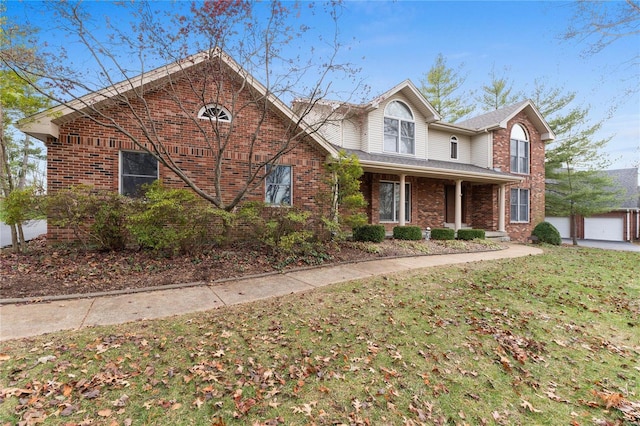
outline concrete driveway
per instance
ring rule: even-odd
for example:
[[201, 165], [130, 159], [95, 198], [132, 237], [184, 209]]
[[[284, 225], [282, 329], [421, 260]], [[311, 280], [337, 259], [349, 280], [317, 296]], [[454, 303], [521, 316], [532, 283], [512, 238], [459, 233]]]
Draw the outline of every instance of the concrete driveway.
[[[613, 241], [591, 240], [578, 240], [578, 246], [596, 248], [611, 250], [623, 251], [640, 252], [640, 245], [630, 243], [630, 242]], [[572, 244], [572, 240], [563, 238], [562, 241], [565, 244]]]
[[[36, 238], [41, 235], [46, 234], [47, 230], [47, 220], [32, 220], [34, 221], [29, 221], [23, 224], [23, 230], [25, 237], [26, 241]], [[11, 234], [9, 226], [1, 222], [0, 223], [0, 248], [4, 247], [11, 246]]]

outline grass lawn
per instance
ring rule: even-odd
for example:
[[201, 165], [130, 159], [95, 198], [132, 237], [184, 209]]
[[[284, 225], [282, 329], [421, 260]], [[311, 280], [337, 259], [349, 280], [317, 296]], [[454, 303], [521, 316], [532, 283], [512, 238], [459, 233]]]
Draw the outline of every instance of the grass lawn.
[[4, 342], [0, 351], [0, 424], [129, 425], [337, 425], [499, 424], [604, 425], [640, 423], [640, 254], [592, 249], [545, 247], [545, 255], [427, 270], [364, 280], [261, 302], [168, 319], [58, 333], [39, 338]]

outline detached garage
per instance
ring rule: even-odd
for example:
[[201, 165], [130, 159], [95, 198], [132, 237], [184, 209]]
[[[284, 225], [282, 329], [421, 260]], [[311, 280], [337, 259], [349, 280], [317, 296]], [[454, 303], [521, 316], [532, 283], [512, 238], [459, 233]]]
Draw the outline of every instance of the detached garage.
[[591, 217], [589, 218], [584, 218], [584, 239], [616, 241], [624, 241], [624, 219], [621, 217]]

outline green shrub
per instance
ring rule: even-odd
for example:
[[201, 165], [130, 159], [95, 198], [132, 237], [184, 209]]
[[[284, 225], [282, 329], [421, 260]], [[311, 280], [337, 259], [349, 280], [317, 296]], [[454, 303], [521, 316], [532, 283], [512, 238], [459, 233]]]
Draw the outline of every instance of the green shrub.
[[459, 229], [457, 233], [457, 239], [462, 240], [464, 240], [485, 239], [485, 231], [480, 229]]
[[116, 193], [111, 192], [92, 197], [91, 202], [96, 204], [90, 208], [94, 213], [94, 221], [90, 227], [90, 234], [93, 241], [97, 244], [99, 249], [106, 250], [121, 250], [125, 249], [128, 241], [128, 235], [125, 222], [127, 217], [127, 209], [126, 198]]
[[431, 230], [431, 239], [436, 240], [454, 240], [455, 238], [455, 232], [453, 229], [445, 228], [435, 228]]
[[562, 241], [559, 231], [549, 222], [544, 221], [535, 226], [531, 234], [539, 239], [537, 241], [554, 245], [560, 245]]
[[403, 240], [422, 240], [423, 236], [421, 228], [417, 226], [397, 226], [393, 228], [393, 238]]
[[364, 226], [357, 227], [353, 229], [353, 237], [354, 241], [373, 242], [378, 243], [383, 241], [385, 237], [386, 233], [384, 225], [362, 225]]
[[83, 245], [85, 249], [96, 245], [101, 248], [102, 244], [99, 237], [93, 233], [100, 230], [93, 227], [95, 215], [100, 211], [102, 204], [102, 199], [101, 192], [89, 185], [77, 185], [54, 192], [47, 196], [46, 207], [49, 224], [55, 226], [72, 230], [74, 235], [75, 240]]
[[133, 208], [128, 220], [127, 227], [138, 244], [144, 248], [175, 253], [190, 253], [210, 242], [218, 242], [214, 238], [221, 238], [221, 224], [224, 220], [225, 213], [215, 208], [188, 189], [169, 189], [164, 187], [157, 181], [145, 188], [144, 197], [131, 203]]

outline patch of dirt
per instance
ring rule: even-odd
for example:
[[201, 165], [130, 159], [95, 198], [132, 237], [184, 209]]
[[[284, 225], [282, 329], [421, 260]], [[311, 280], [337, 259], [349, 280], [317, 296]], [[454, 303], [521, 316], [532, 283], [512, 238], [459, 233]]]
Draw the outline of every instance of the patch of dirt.
[[0, 250], [0, 299], [6, 299], [90, 293], [151, 287], [173, 284], [203, 281], [211, 284], [226, 279], [294, 269], [318, 265], [326, 265], [391, 257], [430, 254], [428, 255], [492, 250], [504, 248], [498, 244], [454, 241], [423, 241], [417, 242], [386, 240], [380, 244], [345, 242], [325, 246], [323, 252], [294, 258], [274, 255], [269, 248], [247, 245], [236, 245], [211, 249], [195, 255], [164, 256], [159, 253], [144, 251], [100, 252], [58, 247], [47, 247], [46, 238], [42, 237], [29, 243], [29, 250], [25, 253], [14, 253], [9, 250]]

